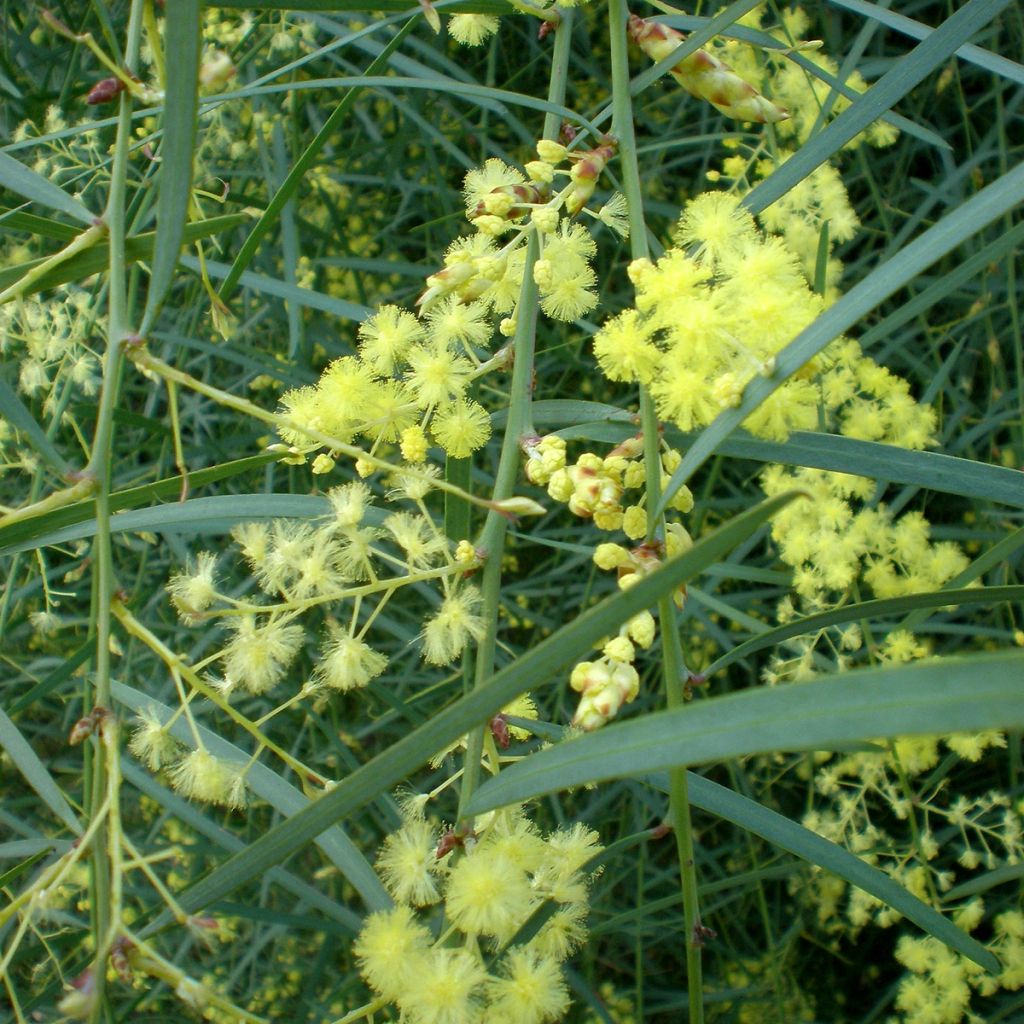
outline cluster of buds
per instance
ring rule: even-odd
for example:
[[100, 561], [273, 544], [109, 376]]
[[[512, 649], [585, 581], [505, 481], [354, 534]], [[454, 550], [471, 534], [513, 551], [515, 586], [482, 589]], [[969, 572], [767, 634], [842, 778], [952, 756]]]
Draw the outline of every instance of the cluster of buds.
[[[523, 443], [526, 476], [534, 485], [545, 486], [554, 499], [567, 504], [571, 512], [606, 530], [622, 529], [630, 539], [642, 541], [633, 548], [610, 542], [597, 545], [592, 559], [600, 569], [616, 572], [619, 589], [628, 589], [669, 559], [684, 553], [693, 545], [689, 534], [679, 522], [666, 524], [664, 540], [648, 538], [647, 512], [640, 501], [624, 507], [623, 498], [625, 490], [646, 488], [646, 472], [643, 460], [643, 436], [629, 438], [603, 457], [593, 452], [583, 453], [574, 465], [567, 464], [565, 439], [555, 435], [528, 437]], [[656, 635], [656, 622], [650, 613], [644, 610], [627, 621], [617, 636], [602, 643], [600, 659], [578, 663], [570, 676], [570, 686], [581, 695], [572, 725], [585, 730], [594, 730], [616, 716], [622, 706], [636, 698], [639, 688], [639, 676], [634, 664], [638, 648], [648, 649]], [[661, 453], [662, 488], [682, 460], [679, 452], [671, 448]], [[694, 506], [691, 492], [685, 486], [676, 493], [670, 507], [686, 513]], [[675, 602], [681, 609], [687, 593], [683, 585], [672, 594]]]
[[[479, 231], [489, 235], [500, 235], [536, 207], [547, 203], [551, 197], [551, 190], [548, 181], [530, 181], [496, 186], [480, 200], [472, 210], [467, 211], [467, 217]], [[526, 171], [531, 171], [531, 164], [527, 164]]]
[[[722, 61], [706, 49], [699, 49], [672, 66], [670, 75], [690, 94], [709, 103], [725, 116], [748, 122], [773, 123], [787, 119], [790, 112], [766, 98]], [[647, 56], [656, 62], [669, 57], [685, 40], [685, 35], [664, 25], [631, 15], [628, 26], [629, 34]]]
[[[627, 632], [607, 641], [602, 650], [602, 657], [596, 661], [579, 663], [574, 668], [570, 678], [570, 686], [582, 696], [571, 724], [586, 731], [597, 729], [616, 716], [622, 705], [635, 699], [639, 691], [639, 676], [633, 664], [636, 654], [635, 647]], [[653, 618], [650, 633], [651, 640], [654, 632]], [[642, 613], [650, 618], [650, 613]]]
[[622, 467], [614, 457], [603, 458], [595, 453], [583, 453], [575, 464], [556, 471], [548, 482], [548, 492], [554, 499], [567, 504], [572, 513], [582, 518], [592, 518], [599, 529], [616, 530], [623, 526], [624, 514], [622, 503], [624, 476], [631, 468], [643, 475], [642, 463], [630, 463]]
[[564, 439], [556, 435], [547, 435], [543, 437], [532, 436], [524, 441], [522, 447], [526, 457], [525, 472], [531, 483], [540, 486], [546, 486], [556, 472], [564, 469], [566, 464], [566, 445]]
[[[632, 539], [642, 539], [647, 533], [647, 512], [641, 503], [627, 504], [623, 501], [624, 492], [645, 488], [646, 475], [642, 457], [642, 437], [631, 438], [604, 456], [589, 452], [582, 454], [574, 465], [567, 465], [564, 440], [554, 435], [539, 438], [530, 438], [523, 445], [527, 457], [526, 474], [531, 482], [546, 487], [551, 497], [567, 505], [575, 515], [592, 520], [598, 528], [610, 531], [621, 529]], [[671, 449], [663, 452], [661, 459], [661, 482], [663, 489], [682, 458], [678, 451]], [[674, 495], [669, 507], [684, 514], [693, 508], [693, 495], [684, 485]]]
[[[665, 529], [665, 541], [646, 541], [631, 549], [614, 543], [599, 544], [594, 554], [594, 562], [600, 569], [617, 571], [619, 589], [627, 589], [661, 566], [665, 560], [673, 558], [684, 553], [692, 547], [693, 541], [685, 527], [678, 523], [668, 523]], [[676, 604], [681, 608], [685, 599], [686, 591], [685, 585], [676, 589], [673, 596]]]

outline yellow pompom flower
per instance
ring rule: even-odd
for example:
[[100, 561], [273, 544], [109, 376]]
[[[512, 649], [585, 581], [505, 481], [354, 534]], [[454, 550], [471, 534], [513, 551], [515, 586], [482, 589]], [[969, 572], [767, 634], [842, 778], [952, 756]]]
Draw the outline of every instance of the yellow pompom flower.
[[561, 1017], [570, 1004], [566, 985], [557, 961], [528, 948], [515, 947], [502, 958], [500, 976], [489, 979], [487, 989], [489, 1003], [487, 1017], [490, 1024], [545, 1024]]
[[398, 902], [420, 907], [436, 903], [439, 898], [436, 877], [440, 865], [435, 855], [437, 838], [431, 825], [422, 818], [408, 818], [398, 831], [389, 835], [385, 840], [375, 866], [388, 891]]
[[458, 14], [452, 16], [448, 22], [448, 30], [453, 39], [460, 44], [472, 47], [477, 47], [482, 45], [493, 35], [497, 32], [500, 24], [498, 18], [490, 15], [474, 14]]
[[510, 859], [489, 849], [486, 844], [482, 844], [460, 860], [451, 871], [446, 890], [445, 904], [448, 918], [467, 934], [488, 936], [503, 942], [511, 938], [533, 910], [535, 902], [529, 879], [525, 871]]
[[426, 624], [424, 630], [424, 660], [431, 664], [440, 665], [449, 664], [459, 656], [470, 639], [479, 641], [484, 633], [483, 621], [477, 612], [481, 601], [478, 589], [470, 585], [465, 585], [454, 591], [443, 601], [439, 610]]
[[491, 426], [489, 414], [478, 403], [465, 399], [459, 399], [435, 414], [431, 424], [431, 432], [434, 439], [449, 455], [455, 458], [464, 458], [485, 444], [491, 433]]
[[392, 305], [386, 305], [379, 308], [375, 314], [361, 324], [358, 330], [361, 358], [381, 375], [390, 375], [412, 345], [422, 339], [423, 327], [413, 315]]
[[396, 1000], [415, 987], [426, 963], [432, 938], [428, 929], [417, 923], [412, 910], [408, 906], [400, 905], [390, 910], [377, 912], [367, 918], [353, 946], [363, 976], [373, 989], [389, 999]]

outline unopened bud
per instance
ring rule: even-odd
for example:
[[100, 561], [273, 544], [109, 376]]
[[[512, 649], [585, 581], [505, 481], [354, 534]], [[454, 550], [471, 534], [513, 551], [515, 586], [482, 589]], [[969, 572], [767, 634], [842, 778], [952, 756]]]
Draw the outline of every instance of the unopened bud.
[[524, 516], [544, 515], [547, 511], [543, 505], [527, 497], [514, 497], [502, 500], [488, 503], [491, 508], [507, 518], [513, 518]]
[[564, 160], [568, 152], [565, 146], [553, 140], [543, 139], [537, 143], [536, 149], [537, 153], [541, 160], [551, 164], [557, 164]]
[[109, 102], [125, 89], [124, 82], [115, 76], [99, 80], [89, 91], [86, 98], [86, 103], [90, 105], [100, 105]]

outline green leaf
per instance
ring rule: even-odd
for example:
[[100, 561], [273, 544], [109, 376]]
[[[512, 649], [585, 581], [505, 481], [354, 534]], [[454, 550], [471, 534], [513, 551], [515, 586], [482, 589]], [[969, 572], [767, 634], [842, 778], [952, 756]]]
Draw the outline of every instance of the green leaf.
[[[915, 39], [924, 40], [936, 30], [912, 19], [863, 0], [830, 0], [831, 4], [857, 13]], [[982, 69], [998, 74], [1019, 85], [1024, 85], [1024, 66], [972, 44], [966, 43], [956, 49], [955, 56]]]
[[[0, 888], [7, 887], [36, 863], [45, 857], [55, 844], [51, 841], [41, 840], [24, 840], [0, 845], [0, 858], [16, 856], [23, 856], [35, 846], [35, 850], [26, 860], [12, 868], [0, 874]], [[15, 853], [20, 848], [24, 851]]]
[[[732, 437], [718, 449], [724, 454], [763, 462], [819, 468], [924, 488], [935, 491], [997, 502], [1024, 509], [1024, 475], [1019, 471], [935, 452], [913, 451], [875, 442], [869, 442], [827, 433], [794, 432], [786, 442], [778, 443], [765, 441], [742, 434]], [[697, 435], [698, 444], [704, 435]]]
[[737, 646], [711, 664], [703, 674], [709, 677], [731, 664], [760, 650], [776, 646], [794, 637], [813, 633], [826, 628], [851, 622], [870, 621], [885, 616], [902, 616], [917, 610], [923, 613], [928, 609], [959, 605], [1011, 603], [1024, 601], [1024, 586], [1003, 586], [933, 591], [892, 598], [867, 601], [845, 605], [830, 611], [792, 620], [784, 625], [760, 633]]
[[[331, 505], [325, 497], [305, 495], [251, 494], [208, 496], [113, 515], [110, 520], [110, 532], [145, 532], [199, 534], [203, 533], [226, 534], [239, 522], [279, 518], [314, 519], [329, 515]], [[0, 548], [0, 553], [7, 554], [26, 549], [59, 544], [94, 536], [97, 528], [95, 518], [85, 522], [60, 528], [29, 541]], [[370, 509], [368, 521], [382, 520], [383, 514]]]
[[[240, 277], [241, 284], [258, 292], [285, 300], [295, 305], [320, 310], [349, 320], [362, 321], [373, 311], [368, 307], [319, 292], [289, 284], [284, 281], [246, 270]], [[204, 264], [208, 276], [215, 280], [226, 279], [231, 269], [224, 263], [207, 259]], [[185, 254], [179, 262], [184, 266], [198, 273], [200, 269], [199, 261], [193, 256]]]
[[[59, 529], [94, 518], [95, 503], [90, 500], [79, 502], [0, 528], [0, 556], [57, 542], [52, 539]], [[152, 483], [116, 492], [110, 495], [110, 512], [136, 507], [147, 502], [174, 499], [180, 497], [184, 480], [178, 475]], [[190, 487], [198, 487], [256, 469], [278, 460], [281, 456], [272, 452], [195, 471], [186, 476]]]
[[25, 439], [54, 471], [63, 477], [71, 468], [29, 411], [20, 400], [15, 392], [4, 379], [0, 376], [0, 414], [23, 435]]
[[[998, 972], [1001, 966], [995, 956], [940, 913], [923, 902], [884, 873], [843, 848], [764, 806], [698, 775], [688, 772], [688, 789], [690, 800], [694, 805], [761, 837], [770, 843], [826, 870], [876, 897], [934, 937], [991, 972]], [[652, 780], [659, 788], [667, 791], [667, 781]]]
[[[263, 237], [272, 226], [327, 142], [337, 130], [354, 105], [362, 90], [360, 86], [352, 86], [346, 92], [314, 138], [300, 155], [243, 243], [222, 282], [219, 292], [221, 299], [226, 300], [238, 284], [256, 252]], [[393, 53], [419, 20], [413, 16], [394, 36], [367, 68], [367, 75], [374, 75], [386, 68]]]
[[10, 706], [10, 713], [15, 715], [50, 693], [73, 676], [76, 670], [88, 661], [94, 650], [93, 642], [86, 642], [70, 656], [63, 659], [58, 668], [33, 686]]
[[157, 225], [149, 287], [139, 331], [143, 337], [147, 337], [162, 303], [171, 285], [180, 252], [190, 204], [195, 143], [201, 35], [201, 0], [175, 0], [165, 9], [165, 50], [168, 55], [166, 93], [163, 117], [163, 140], [159, 149], [160, 169], [157, 181], [158, 186]]
[[821, 749], [878, 738], [1024, 727], [1024, 651], [940, 659], [899, 666], [843, 672], [839, 677], [810, 683], [753, 689], [610, 725], [602, 730], [534, 754], [483, 783], [470, 800], [468, 811], [474, 814], [584, 784], [759, 753]]
[[[56, 265], [26, 288], [23, 294], [27, 296], [71, 282], [79, 281], [105, 270], [109, 262], [109, 242], [104, 238], [87, 249], [72, 256]], [[183, 230], [184, 242], [189, 243], [233, 228], [247, 220], [246, 214], [232, 214], [189, 223]], [[152, 258], [157, 232], [148, 232], [129, 238], [125, 244], [127, 262], [148, 261]], [[44, 262], [46, 258], [41, 258], [20, 265], [0, 270], [0, 290], [16, 282], [27, 272]]]
[[[1019, 165], [968, 200], [868, 275], [806, 328], [778, 354], [772, 377], [758, 377], [749, 384], [738, 407], [724, 411], [701, 433], [672, 476], [657, 509], [660, 515], [677, 490], [718, 448], [725, 438], [789, 377], [834, 339], [854, 324], [864, 315], [928, 267], [1018, 203], [1024, 188], [1024, 165]], [[784, 171], [798, 157], [794, 157], [783, 166]]]
[[21, 732], [4, 711], [0, 708], [0, 745], [6, 752], [11, 761], [43, 802], [58, 819], [75, 834], [81, 834], [82, 827], [70, 805], [48, 771]]
[[[159, 782], [127, 756], [122, 756], [121, 769], [124, 779], [141, 793], [149, 797], [185, 824], [223, 849], [232, 854], [244, 849], [245, 844], [233, 834], [214, 822], [197, 807], [189, 803]], [[350, 935], [358, 934], [363, 919], [347, 908], [340, 906], [321, 892], [283, 868], [275, 867], [268, 871], [266, 877], [268, 881], [281, 887], [334, 921], [340, 923]]]
[[[615, 630], [621, 623], [705, 569], [755, 531], [798, 495], [788, 494], [771, 499], [731, 520], [633, 587], [602, 601], [495, 674], [486, 686], [463, 697], [348, 776], [338, 786], [304, 810], [274, 828], [180, 896], [181, 905], [190, 912], [213, 903], [301, 849], [325, 829], [388, 790], [425, 763], [438, 750], [485, 722], [499, 709], [524, 692], [536, 688], [588, 651], [597, 640]], [[172, 920], [166, 913], [147, 929], [147, 933]]]
[[[720, 454], [763, 462], [816, 468], [857, 475], [1024, 508], [1024, 476], [1020, 471], [935, 452], [914, 451], [876, 442], [869, 442], [823, 432], [794, 431], [784, 443], [761, 440], [738, 428], [716, 447]], [[616, 407], [578, 400], [553, 400], [532, 403], [533, 421], [536, 427], [555, 428], [562, 437], [604, 440], [615, 444], [637, 432], [633, 416]], [[684, 433], [669, 425], [665, 431], [667, 439], [679, 449], [687, 452], [702, 435]], [[568, 423], [580, 429], [560, 429]], [[494, 416], [496, 424], [504, 414]]]
[[0, 225], [9, 230], [26, 232], [41, 237], [67, 242], [74, 240], [80, 234], [79, 230], [56, 220], [24, 212], [20, 209], [8, 209], [0, 208]]
[[35, 172], [4, 152], [0, 151], [0, 186], [18, 194], [27, 199], [62, 213], [86, 225], [92, 226], [98, 218], [78, 200], [51, 181]]
[[954, 54], [963, 41], [982, 28], [1014, 0], [969, 0], [908, 54], [896, 62], [893, 67], [818, 134], [806, 141], [797, 152], [742, 200], [752, 213], [759, 213], [789, 191], [906, 95], [928, 75]]
[[[311, 805], [311, 801], [296, 788], [283, 780], [274, 770], [257, 761], [249, 765], [250, 756], [243, 750], [202, 726], [197, 727], [203, 746], [216, 757], [246, 767], [245, 775], [247, 787], [286, 818], [292, 816]], [[390, 907], [393, 903], [380, 880], [359, 849], [339, 826], [335, 825], [321, 833], [315, 841], [327, 858], [347, 879], [371, 911]], [[176, 717], [171, 709], [148, 695], [118, 682], [113, 682], [112, 691], [117, 700], [138, 712], [149, 711], [163, 723], [174, 720], [168, 731], [190, 750], [195, 748], [194, 737], [187, 721], [180, 714]]]

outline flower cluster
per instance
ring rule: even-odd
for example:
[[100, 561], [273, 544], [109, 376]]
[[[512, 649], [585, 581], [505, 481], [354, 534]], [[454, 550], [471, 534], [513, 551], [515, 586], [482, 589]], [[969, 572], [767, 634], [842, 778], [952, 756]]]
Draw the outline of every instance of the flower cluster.
[[[529, 236], [537, 236], [542, 255], [532, 268], [544, 314], [569, 322], [595, 307], [596, 276], [590, 262], [597, 248], [588, 228], [572, 219], [582, 212], [622, 232], [621, 197], [614, 197], [595, 214], [586, 208], [615, 145], [607, 140], [593, 149], [570, 153], [563, 144], [545, 140], [538, 144], [539, 159], [526, 164], [528, 175], [494, 158], [465, 176], [466, 217], [478, 231], [453, 242], [445, 254], [443, 267], [426, 278], [426, 289], [418, 299], [419, 317], [390, 303], [382, 306], [358, 327], [359, 353], [333, 360], [315, 385], [288, 390], [281, 398], [279, 433], [299, 460], [311, 449], [369, 441], [372, 455], [382, 446], [397, 445], [408, 464], [423, 463], [432, 444], [453, 458], [465, 458], [485, 444], [491, 433], [489, 413], [469, 395], [472, 385], [487, 373], [509, 365], [504, 348], [489, 357], [487, 351], [495, 333], [494, 316], [503, 317], [498, 329], [504, 337], [513, 334]], [[314, 461], [313, 472], [326, 473], [334, 467], [334, 459], [324, 452]], [[557, 174], [569, 178], [564, 188], [553, 196], [550, 184]], [[373, 467], [359, 462], [356, 468], [366, 476]], [[509, 231], [514, 236], [499, 246], [496, 239]]]
[[[1014, 910], [998, 914], [994, 919], [996, 938], [993, 947], [1003, 966], [998, 975], [991, 975], [978, 965], [953, 951], [933, 937], [903, 936], [897, 946], [896, 957], [911, 973], [901, 981], [895, 1004], [904, 1015], [902, 1024], [958, 1024], [968, 1013], [971, 1020], [981, 1020], [970, 1012], [972, 994], [991, 996], [1000, 990], [1017, 991], [1024, 987], [1024, 914]], [[955, 924], [969, 932], [975, 930], [983, 919], [985, 910], [982, 899], [975, 898], [955, 914]]]
[[[507, 314], [501, 325], [502, 334], [511, 335], [515, 325], [515, 306], [523, 275], [528, 237], [536, 234], [541, 252], [532, 272], [540, 294], [542, 311], [553, 319], [571, 322], [596, 306], [596, 276], [589, 263], [597, 248], [587, 228], [573, 219], [582, 213], [622, 234], [626, 233], [622, 196], [615, 195], [595, 213], [587, 208], [602, 173], [615, 152], [615, 142], [607, 137], [591, 149], [570, 150], [565, 144], [543, 139], [537, 145], [538, 159], [526, 163], [523, 172], [494, 157], [466, 175], [463, 191], [467, 218], [477, 230], [477, 236], [457, 240], [446, 252], [442, 269], [428, 277], [418, 304], [427, 311], [442, 298], [455, 297], [464, 303], [477, 302], [499, 314]], [[556, 178], [568, 179], [560, 189], [554, 190]], [[511, 237], [499, 247], [497, 239], [511, 232]]]
[[[518, 807], [496, 811], [474, 836], [445, 835], [422, 816], [422, 802], [407, 801], [405, 825], [385, 840], [376, 867], [396, 902], [395, 908], [368, 917], [354, 947], [364, 979], [382, 998], [395, 1004], [408, 1024], [539, 1024], [560, 1019], [570, 1004], [560, 965], [585, 939], [590, 879], [586, 866], [601, 850], [596, 833], [579, 824], [543, 836]], [[428, 926], [434, 907], [442, 911], [446, 929], [438, 939]], [[540, 924], [520, 939], [520, 932], [528, 922]]]
[[[324, 612], [319, 655], [312, 670], [261, 723], [295, 702], [363, 689], [385, 672], [389, 659], [369, 643], [369, 630], [378, 614], [397, 591], [433, 581], [440, 585], [440, 595], [432, 611], [426, 611], [422, 637], [422, 658], [429, 665], [448, 665], [482, 635], [478, 590], [462, 578], [479, 564], [476, 554], [467, 542], [453, 549], [423, 503], [429, 484], [421, 477], [402, 480], [393, 496], [409, 500], [415, 510], [384, 513], [374, 505], [370, 486], [357, 481], [328, 490], [329, 516], [315, 523], [280, 520], [243, 523], [233, 531], [252, 578], [263, 593], [264, 601], [241, 601], [220, 590], [215, 576], [217, 559], [207, 551], [167, 583], [171, 601], [185, 624], [221, 621], [228, 627], [228, 639], [206, 665], [219, 664], [219, 674], [188, 681], [223, 706], [235, 694], [268, 698], [279, 689], [315, 630], [302, 617]], [[168, 722], [143, 712], [131, 741], [132, 751], [154, 771], [168, 769], [170, 783], [191, 799], [238, 808], [245, 804], [244, 766], [219, 759], [208, 751], [185, 701]], [[188, 751], [170, 732], [178, 715], [184, 715], [194, 749]], [[352, 610], [339, 623], [344, 605]]]
[[[526, 441], [526, 474], [530, 482], [547, 487], [548, 494], [580, 518], [591, 519], [598, 528], [608, 531], [622, 530], [630, 540], [639, 541], [649, 534], [641, 437], [630, 438], [604, 456], [585, 451], [572, 466], [567, 464], [565, 440], [555, 434]], [[616, 716], [622, 705], [636, 698], [639, 688], [639, 675], [634, 665], [638, 648], [649, 649], [656, 635], [655, 619], [644, 610], [625, 622], [615, 637], [601, 641], [601, 658], [576, 664], [569, 679], [571, 687], [582, 695], [572, 725], [588, 730], [597, 728]], [[619, 589], [628, 589], [668, 559], [686, 551], [693, 542], [682, 524], [674, 522], [666, 526], [665, 539], [644, 541], [630, 548], [614, 543], [598, 544], [592, 560], [604, 571], [616, 571]], [[682, 460], [679, 452], [667, 447], [661, 457], [662, 487]], [[693, 508], [693, 495], [685, 485], [675, 493], [669, 507], [684, 514]], [[683, 605], [685, 587], [675, 593], [676, 604]], [[626, 491], [639, 491], [633, 503], [627, 503]]]

